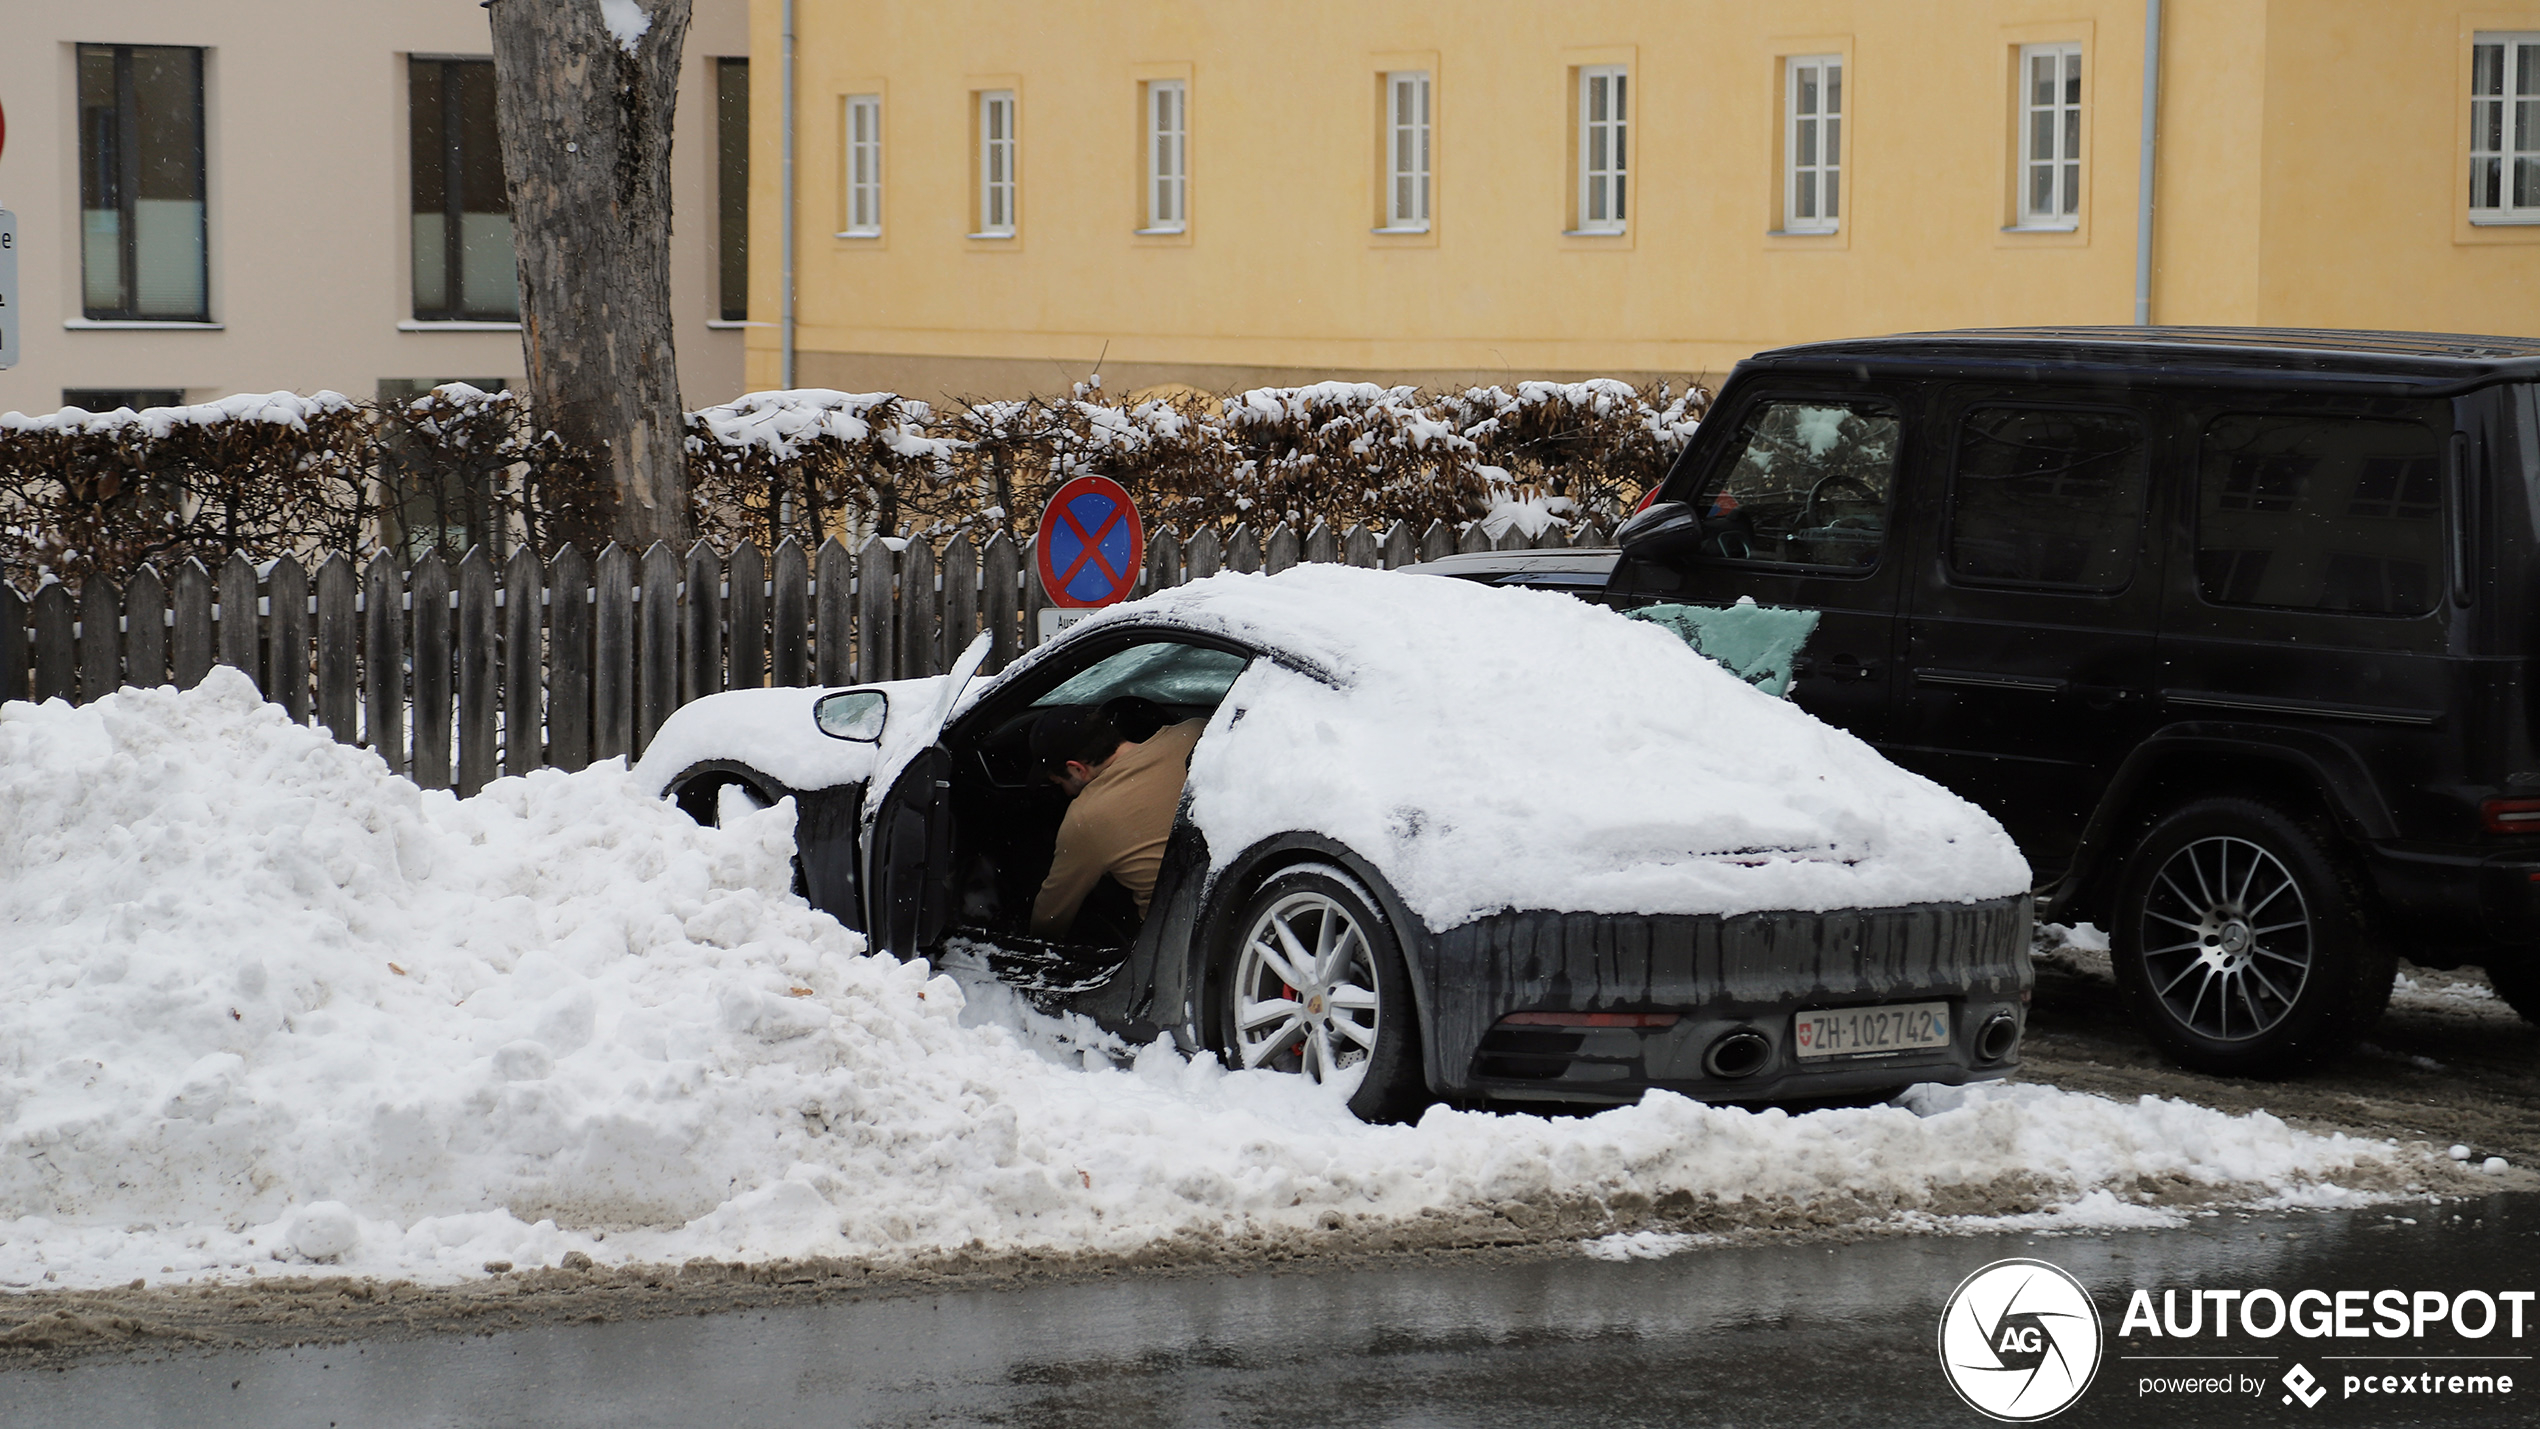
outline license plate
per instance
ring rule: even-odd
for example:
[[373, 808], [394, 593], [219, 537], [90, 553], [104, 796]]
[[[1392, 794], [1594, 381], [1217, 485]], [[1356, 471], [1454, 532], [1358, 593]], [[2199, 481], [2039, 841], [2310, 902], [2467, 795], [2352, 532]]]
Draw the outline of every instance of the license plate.
[[1852, 1057], [1949, 1046], [1951, 1042], [1949, 1005], [1943, 1002], [1830, 1009], [1797, 1013], [1792, 1044], [1799, 1059]]

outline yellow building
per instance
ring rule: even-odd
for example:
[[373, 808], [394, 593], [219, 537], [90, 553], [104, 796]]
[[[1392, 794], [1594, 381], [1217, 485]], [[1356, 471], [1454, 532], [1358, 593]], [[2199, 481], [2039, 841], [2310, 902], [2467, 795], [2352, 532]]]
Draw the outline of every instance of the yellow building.
[[[2540, 332], [2540, 2], [2471, 7], [2431, 0], [1191, 0], [752, 0], [753, 65], [774, 80], [793, 24], [793, 320], [787, 321], [783, 244], [752, 245], [750, 384], [796, 383], [939, 396], [1051, 390], [1100, 365], [1113, 392], [1174, 380], [1213, 390], [1338, 377], [1439, 384], [1572, 374], [1711, 375], [1764, 346], [1862, 333], [2009, 324], [2192, 323]], [[753, 229], [784, 232], [784, 87], [754, 88]], [[2156, 54], [2157, 126], [2145, 125], [2146, 53]]]

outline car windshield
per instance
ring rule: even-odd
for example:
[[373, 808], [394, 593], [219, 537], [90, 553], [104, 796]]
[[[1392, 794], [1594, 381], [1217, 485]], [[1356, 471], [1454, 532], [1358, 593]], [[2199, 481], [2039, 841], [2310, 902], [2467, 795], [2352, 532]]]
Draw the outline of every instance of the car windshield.
[[1155, 642], [1120, 651], [1061, 683], [1034, 702], [1034, 708], [1070, 705], [1097, 705], [1119, 696], [1138, 696], [1166, 706], [1215, 707], [1248, 663], [1248, 657], [1215, 649], [1172, 642]]

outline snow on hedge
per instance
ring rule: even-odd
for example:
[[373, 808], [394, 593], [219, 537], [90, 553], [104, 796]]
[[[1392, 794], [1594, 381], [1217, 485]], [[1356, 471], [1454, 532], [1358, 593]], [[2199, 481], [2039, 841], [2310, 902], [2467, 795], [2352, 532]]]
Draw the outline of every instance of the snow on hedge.
[[313, 417], [355, 410], [358, 404], [341, 393], [323, 389], [307, 397], [287, 391], [256, 394], [242, 393], [201, 404], [137, 410], [126, 407], [99, 414], [72, 405], [53, 413], [30, 415], [14, 411], [0, 413], [0, 431], [36, 433], [58, 431], [105, 433], [136, 426], [152, 439], [164, 440], [181, 426], [211, 427], [227, 422], [270, 423], [304, 430]]
[[498, 781], [469, 801], [415, 788], [368, 755], [296, 726], [225, 668], [193, 691], [127, 691], [88, 705], [0, 708], [0, 1285], [68, 1286], [334, 1270], [458, 1279], [493, 1261], [551, 1265], [576, 1249], [603, 1261], [830, 1254], [890, 1259], [961, 1247], [1122, 1250], [1164, 1239], [1480, 1213], [1509, 1201], [1596, 1197], [1622, 1207], [1677, 1191], [1770, 1209], [1829, 1204], [1944, 1207], [2006, 1181], [2048, 1187], [2050, 1202], [2171, 1175], [2223, 1196], [2341, 1198], [2327, 1181], [2382, 1174], [2398, 1150], [2150, 1098], [2132, 1106], [2030, 1086], [1916, 1094], [1903, 1105], [1798, 1116], [1707, 1108], [1673, 1096], [1578, 1120], [1433, 1111], [1415, 1127], [1362, 1127], [1314, 1086], [1148, 1048], [1127, 1067], [1063, 1047], [1003, 991], [860, 953], [860, 940], [788, 893], [789, 806], [710, 831], [642, 794], [620, 765]]

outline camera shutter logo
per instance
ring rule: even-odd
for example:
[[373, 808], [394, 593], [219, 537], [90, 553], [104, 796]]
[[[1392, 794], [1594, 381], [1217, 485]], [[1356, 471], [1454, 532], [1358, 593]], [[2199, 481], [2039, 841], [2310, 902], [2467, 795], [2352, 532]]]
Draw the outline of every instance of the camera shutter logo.
[[1955, 1289], [1943, 1310], [1938, 1349], [1945, 1376], [1964, 1402], [1986, 1416], [2009, 1423], [2048, 1419], [2076, 1402], [2090, 1385], [2102, 1358], [2103, 1336], [2098, 1311], [2081, 1283], [2061, 1268], [2042, 1261], [2020, 1258], [1997, 1261], [1973, 1273]]

